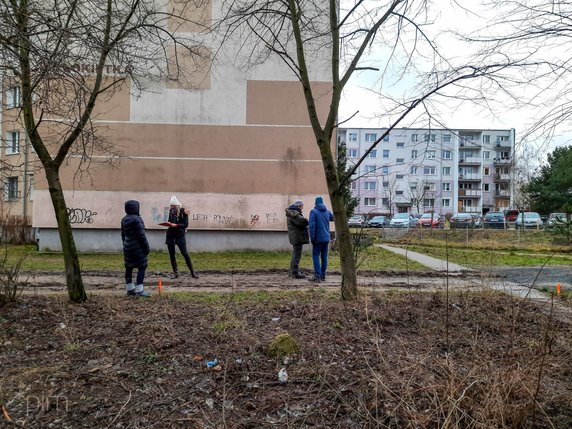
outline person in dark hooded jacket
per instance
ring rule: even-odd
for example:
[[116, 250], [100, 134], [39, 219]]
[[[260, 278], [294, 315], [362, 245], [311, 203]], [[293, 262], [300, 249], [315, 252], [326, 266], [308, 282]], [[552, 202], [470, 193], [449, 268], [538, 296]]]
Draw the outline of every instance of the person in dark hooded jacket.
[[306, 277], [305, 274], [299, 271], [299, 263], [302, 255], [303, 245], [309, 243], [308, 227], [309, 221], [302, 215], [303, 203], [301, 200], [297, 200], [285, 210], [287, 219], [287, 224], [289, 241], [293, 248], [290, 265], [289, 276], [298, 279]]
[[309, 228], [310, 238], [312, 245], [312, 254], [314, 270], [314, 276], [308, 280], [317, 283], [325, 280], [326, 273], [328, 262], [328, 254], [330, 238], [330, 227], [329, 223], [334, 220], [333, 215], [324, 205], [322, 196], [315, 199], [315, 207], [310, 211], [309, 220]]
[[[127, 295], [132, 296], [149, 297], [150, 293], [144, 290], [143, 284], [146, 270], [148, 263], [148, 255], [150, 251], [150, 247], [146, 236], [144, 223], [139, 213], [140, 207], [139, 202], [135, 200], [130, 200], [125, 203], [125, 210], [126, 214], [121, 221], [121, 235], [123, 244], [123, 248], [125, 268], [125, 276]], [[132, 275], [135, 268], [138, 270], [136, 280], [136, 284], [133, 283]]]
[[169, 205], [170, 205], [168, 221], [169, 227], [166, 234], [166, 244], [169, 252], [170, 260], [173, 272], [170, 277], [174, 279], [179, 277], [178, 266], [177, 266], [175, 246], [178, 247], [193, 278], [200, 278], [194, 269], [186, 245], [186, 241], [185, 234], [189, 224], [188, 215], [185, 209], [181, 205], [181, 204], [174, 194], [171, 198]]

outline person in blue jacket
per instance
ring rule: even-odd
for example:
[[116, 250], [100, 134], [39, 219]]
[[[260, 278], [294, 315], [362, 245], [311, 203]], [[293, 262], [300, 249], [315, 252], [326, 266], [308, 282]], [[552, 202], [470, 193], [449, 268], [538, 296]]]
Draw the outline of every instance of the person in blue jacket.
[[166, 244], [169, 252], [170, 260], [173, 272], [171, 278], [178, 278], [179, 274], [177, 264], [175, 246], [179, 248], [192, 277], [195, 278], [199, 277], [193, 268], [191, 260], [187, 250], [185, 234], [189, 224], [188, 215], [185, 210], [181, 205], [177, 198], [173, 195], [170, 201], [170, 207], [168, 220], [169, 226], [166, 235]]
[[[126, 215], [121, 219], [121, 235], [122, 239], [125, 269], [125, 276], [127, 295], [130, 296], [149, 297], [150, 293], [144, 290], [143, 284], [146, 270], [148, 263], [148, 256], [150, 251], [150, 247], [146, 236], [144, 223], [139, 213], [140, 205], [138, 201], [134, 200], [130, 200], [125, 203], [125, 211]], [[136, 284], [133, 283], [132, 275], [135, 268], [137, 268]]]
[[334, 219], [333, 214], [326, 207], [323, 202], [323, 198], [319, 196], [315, 200], [315, 207], [310, 211], [309, 218], [309, 228], [310, 240], [312, 244], [312, 254], [314, 270], [314, 276], [308, 280], [317, 283], [325, 280], [328, 261], [328, 254], [330, 238], [330, 224]]

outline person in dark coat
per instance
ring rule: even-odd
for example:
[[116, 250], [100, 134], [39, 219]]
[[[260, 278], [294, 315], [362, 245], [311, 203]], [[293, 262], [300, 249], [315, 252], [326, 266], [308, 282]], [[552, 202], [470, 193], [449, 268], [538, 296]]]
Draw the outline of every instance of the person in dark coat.
[[170, 224], [166, 234], [166, 244], [168, 248], [173, 274], [172, 272], [171, 278], [178, 278], [179, 274], [177, 264], [175, 246], [177, 246], [181, 252], [192, 277], [195, 278], [199, 278], [198, 274], [194, 271], [190, 257], [187, 250], [185, 234], [189, 224], [188, 215], [185, 210], [181, 205], [176, 196], [172, 196], [170, 202], [170, 206], [168, 222]]
[[[123, 245], [126, 287], [128, 296], [150, 297], [150, 293], [144, 290], [143, 284], [146, 270], [148, 263], [148, 256], [150, 251], [150, 247], [146, 236], [144, 223], [140, 215], [140, 205], [138, 201], [134, 200], [130, 200], [125, 203], [125, 211], [126, 215], [121, 219], [121, 234]], [[136, 280], [136, 284], [133, 283], [132, 275], [135, 268], [138, 270]]]
[[330, 222], [334, 220], [333, 214], [324, 205], [322, 196], [315, 199], [315, 207], [310, 211], [309, 220], [309, 228], [310, 238], [312, 245], [312, 254], [314, 270], [314, 276], [308, 280], [317, 283], [325, 280], [326, 273], [328, 262], [328, 254], [330, 238]]
[[297, 199], [292, 205], [285, 209], [286, 215], [289, 241], [292, 246], [292, 255], [290, 264], [289, 277], [297, 278], [298, 279], [306, 277], [305, 274], [299, 271], [299, 263], [302, 255], [303, 245], [309, 243], [308, 225], [309, 223], [302, 213], [303, 205], [303, 201]]

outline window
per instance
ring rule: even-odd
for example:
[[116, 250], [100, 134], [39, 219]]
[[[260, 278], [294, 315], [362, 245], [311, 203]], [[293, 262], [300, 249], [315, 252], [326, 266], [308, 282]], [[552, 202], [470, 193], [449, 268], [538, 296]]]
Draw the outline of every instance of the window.
[[492, 136], [484, 134], [483, 135], [483, 143], [490, 143], [490, 137]]
[[389, 170], [389, 166], [383, 166], [382, 169], [382, 173], [385, 174], [389, 174], [390, 168]]
[[483, 159], [490, 159], [490, 151], [483, 151]]
[[449, 143], [451, 140], [451, 135], [449, 134], [444, 134], [443, 137], [443, 142], [445, 143]]
[[6, 154], [15, 154], [19, 153], [19, 131], [11, 131], [7, 133], [6, 140]]
[[399, 148], [403, 148], [405, 144], [406, 143], [401, 142], [397, 142], [399, 143], [396, 143], [396, 147]]
[[418, 140], [418, 135], [416, 134], [412, 134], [411, 137], [411, 141], [413, 142], [417, 142]]
[[397, 158], [396, 161], [398, 163], [404, 163], [404, 158]]
[[364, 198], [364, 205], [367, 206], [375, 206], [376, 204], [376, 199], [374, 198], [366, 198], [368, 197]]
[[426, 167], [428, 166], [424, 167], [424, 174], [427, 175], [435, 175], [436, 173], [436, 167]]
[[442, 175], [446, 176], [451, 175], [451, 167], [446, 166], [442, 168]]
[[417, 183], [411, 183], [410, 185], [410, 189], [412, 190], [416, 190], [417, 188]]
[[411, 166], [410, 169], [410, 173], [413, 174], [417, 174], [417, 166]]
[[14, 108], [19, 106], [20, 104], [20, 87], [16, 86], [9, 88], [6, 93], [6, 108]]
[[424, 137], [424, 141], [427, 142], [432, 141], [430, 142], [435, 142], [436, 138], [436, 135], [434, 134], [425, 134]]
[[429, 150], [425, 153], [427, 154], [427, 158], [430, 159], [435, 159], [436, 155], [436, 151], [434, 150]]
[[431, 198], [425, 198], [423, 201], [423, 206], [426, 207], [434, 207], [435, 203], [435, 199]]
[[427, 191], [434, 191], [435, 189], [435, 184], [433, 183], [425, 183], [424, 186], [424, 190]]
[[449, 191], [451, 190], [451, 186], [449, 185], [452, 185], [448, 182], [443, 182], [442, 185], [442, 190], [445, 191]]
[[442, 201], [442, 207], [450, 207], [450, 199], [448, 198], [443, 198]]
[[382, 198], [382, 205], [385, 206], [389, 206], [389, 198]]
[[383, 141], [388, 142], [389, 140], [389, 134], [388, 134], [384, 136]]
[[357, 142], [357, 133], [353, 133], [353, 132], [348, 134], [348, 141], [353, 142]]
[[488, 176], [489, 174], [490, 176], [490, 168], [488, 167], [484, 167], [484, 175]]
[[497, 142], [508, 142], [509, 140], [509, 136], [497, 136]]
[[374, 165], [366, 165], [365, 168], [365, 172], [366, 174], [375, 172], [376, 168]]
[[17, 200], [19, 196], [18, 189], [18, 177], [7, 177], [5, 192], [5, 200], [9, 201], [13, 200]]
[[396, 179], [403, 179], [404, 177], [404, 175], [402, 174], [397, 174], [396, 177]]
[[389, 158], [390, 154], [390, 151], [388, 150], [383, 150], [383, 158]]
[[450, 150], [443, 150], [442, 153], [442, 158], [445, 159], [452, 159], [452, 154]]
[[489, 191], [489, 184], [487, 183], [485, 184], [483, 184], [483, 190], [485, 191]]
[[411, 153], [411, 158], [413, 159], [417, 158], [418, 154], [418, 151], [416, 150], [412, 150]]
[[351, 184], [351, 190], [357, 190], [358, 188], [358, 182], [356, 181], [352, 181]]
[[377, 139], [377, 134], [373, 133], [366, 133], [365, 136], [365, 141], [368, 142], [375, 142]]
[[397, 190], [395, 194], [399, 196], [402, 196], [404, 193], [405, 192], [401, 190]]
[[364, 189], [367, 190], [376, 190], [376, 182], [370, 181], [366, 181], [364, 184]]
[[371, 150], [368, 156], [370, 158], [376, 158], [377, 152], [377, 151], [378, 150], [375, 149]]
[[358, 158], [358, 150], [356, 149], [348, 149], [348, 158]]
[[385, 181], [383, 182], [382, 183], [382, 187], [384, 188], [388, 188], [389, 186], [389, 181]]

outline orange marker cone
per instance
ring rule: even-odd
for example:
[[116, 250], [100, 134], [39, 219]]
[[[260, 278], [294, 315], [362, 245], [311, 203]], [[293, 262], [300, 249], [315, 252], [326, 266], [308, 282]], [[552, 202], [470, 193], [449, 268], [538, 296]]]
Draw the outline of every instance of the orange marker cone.
[[558, 295], [562, 294], [561, 293], [561, 286], [559, 282], [556, 287], [557, 296]]
[[158, 293], [161, 294], [162, 292], [162, 281], [163, 280], [159, 279], [158, 288]]

